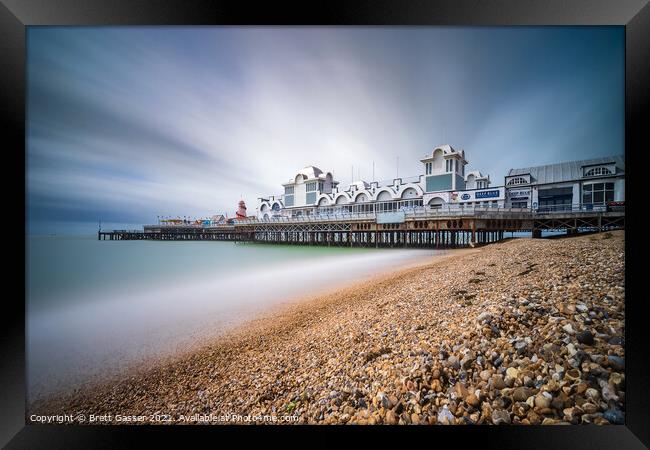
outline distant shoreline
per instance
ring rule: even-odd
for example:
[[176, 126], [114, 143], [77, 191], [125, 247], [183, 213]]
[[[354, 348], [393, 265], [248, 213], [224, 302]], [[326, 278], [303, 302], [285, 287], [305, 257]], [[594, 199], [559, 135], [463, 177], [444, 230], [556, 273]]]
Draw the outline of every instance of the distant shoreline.
[[[619, 399], [625, 395], [620, 380], [624, 355], [621, 342], [624, 316], [623, 254], [623, 231], [557, 240], [515, 239], [476, 249], [451, 252], [430, 263], [407, 268], [322, 295], [312, 300], [285, 305], [260, 318], [248, 322], [213, 343], [175, 360], [149, 367], [114, 384], [97, 387], [32, 405], [30, 411], [54, 413], [119, 414], [165, 413], [173, 424], [192, 414], [219, 415], [237, 414], [259, 416], [284, 413], [297, 417], [298, 423], [616, 423], [624, 413]], [[577, 352], [601, 356], [591, 358], [592, 369], [605, 384], [573, 369]], [[571, 343], [567, 354], [550, 347], [563, 340]], [[583, 272], [578, 263], [585, 257], [597, 266]], [[563, 389], [564, 376], [582, 383]], [[562, 368], [558, 383], [551, 375]], [[199, 416], [192, 423], [205, 421]], [[115, 418], [105, 423], [120, 423]], [[587, 292], [580, 285], [591, 286]]]

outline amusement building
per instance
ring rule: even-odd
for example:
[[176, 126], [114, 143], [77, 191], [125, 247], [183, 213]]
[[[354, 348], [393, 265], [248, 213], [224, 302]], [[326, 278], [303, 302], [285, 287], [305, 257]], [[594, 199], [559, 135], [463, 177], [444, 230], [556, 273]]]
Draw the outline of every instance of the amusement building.
[[309, 166], [300, 170], [287, 182], [283, 184], [284, 194], [259, 198], [255, 216], [261, 221], [269, 221], [275, 218], [358, 213], [372, 213], [376, 214], [415, 210], [436, 210], [476, 208], [502, 208], [541, 211], [568, 211], [598, 209], [624, 202], [624, 159], [622, 155], [524, 168], [510, 169], [504, 177], [501, 185], [493, 186], [489, 176], [476, 170], [466, 171], [468, 163], [464, 150], [456, 150], [450, 145], [441, 145], [433, 149], [431, 153], [420, 159], [422, 170], [420, 175], [409, 178], [398, 178], [385, 182], [357, 180], [343, 189], [330, 171], [325, 173], [317, 167]]

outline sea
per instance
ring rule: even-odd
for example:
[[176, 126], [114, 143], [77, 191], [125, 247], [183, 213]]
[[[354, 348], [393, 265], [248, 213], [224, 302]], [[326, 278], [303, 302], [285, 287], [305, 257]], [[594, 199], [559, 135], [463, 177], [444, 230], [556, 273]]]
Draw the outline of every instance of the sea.
[[349, 284], [409, 266], [431, 261], [448, 250], [352, 248], [195, 241], [99, 241], [96, 234], [89, 235], [28, 235], [26, 241], [26, 326], [28, 398], [30, 402], [55, 394], [71, 391], [93, 382], [118, 376], [134, 368], [148, 367], [152, 362], [179, 354], [210, 342], [229, 330], [278, 306], [301, 301]]

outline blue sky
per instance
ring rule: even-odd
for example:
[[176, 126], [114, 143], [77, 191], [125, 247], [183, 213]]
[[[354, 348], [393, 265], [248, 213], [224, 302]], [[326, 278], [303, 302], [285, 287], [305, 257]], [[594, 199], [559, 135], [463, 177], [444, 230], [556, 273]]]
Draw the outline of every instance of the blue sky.
[[281, 193], [282, 186], [299, 168], [312, 164], [332, 173], [344, 186], [350, 182], [352, 165], [355, 178], [371, 180], [374, 160], [376, 181], [395, 177], [398, 156], [400, 177], [422, 174], [420, 158], [444, 142], [465, 150], [470, 169], [489, 173], [494, 185], [500, 185], [507, 169], [624, 153], [624, 29], [620, 27], [189, 27], [120, 27], [86, 28], [30, 27], [28, 31], [28, 89], [27, 144], [28, 224], [32, 232], [63, 232], [72, 228], [94, 230], [99, 219], [105, 223], [134, 224], [155, 222], [157, 215], [205, 216], [217, 213], [233, 213], [241, 195], [253, 211], [258, 196]]

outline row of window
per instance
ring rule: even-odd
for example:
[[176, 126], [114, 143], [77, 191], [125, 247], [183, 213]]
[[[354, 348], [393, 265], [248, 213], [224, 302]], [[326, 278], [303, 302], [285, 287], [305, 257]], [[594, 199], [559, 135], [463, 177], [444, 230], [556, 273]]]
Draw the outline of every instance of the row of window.
[[[306, 183], [306, 191], [308, 192], [321, 191], [322, 193], [324, 186], [324, 182], [320, 181], [314, 181]], [[294, 186], [285, 186], [285, 194], [289, 195], [293, 195], [294, 193]]]
[[[584, 173], [584, 177], [590, 177], [610, 175], [615, 174], [608, 167], [602, 166], [598, 166], [600, 167], [595, 167], [588, 170]], [[530, 182], [526, 178], [522, 177], [515, 177], [507, 181], [506, 185], [514, 185], [527, 184]]]
[[584, 176], [586, 177], [595, 176], [607, 175], [611, 175], [614, 173], [608, 168], [603, 166], [599, 166], [588, 170], [585, 174]]
[[505, 184], [509, 185], [513, 185], [528, 184], [528, 180], [526, 178], [522, 177], [516, 177], [511, 179]]
[[309, 192], [317, 191], [318, 190], [322, 192], [323, 190], [323, 182], [311, 181], [313, 182], [308, 182], [306, 185], [306, 191]]
[[449, 159], [447, 160], [446, 161], [446, 172], [456, 172], [464, 176], [464, 165], [459, 163], [457, 160], [453, 159]]
[[472, 202], [460, 203], [460, 207], [466, 206], [471, 206], [473, 205], [478, 206], [480, 205], [487, 206], [491, 204], [495, 207], [498, 203], [497, 199], [492, 201], [480, 201]]
[[582, 202], [587, 204], [608, 202], [614, 200], [614, 182], [608, 182], [606, 183], [596, 183], [583, 185], [583, 193]]
[[[353, 212], [357, 213], [370, 212], [384, 212], [397, 211], [404, 208], [410, 208], [422, 206], [423, 202], [422, 198], [406, 200], [383, 202], [368, 204], [362, 204], [344, 205], [333, 207], [321, 207], [318, 209], [324, 213], [337, 212]], [[587, 204], [610, 202], [614, 200], [615, 183], [611, 182], [604, 182], [602, 183], [592, 183], [583, 185], [582, 203]], [[550, 203], [555, 204], [562, 203], [571, 204], [571, 193], [569, 192], [562, 196], [558, 195], [550, 195], [548, 200], [543, 198], [544, 194], [540, 193], [539, 201], [540, 205]], [[493, 201], [471, 202], [461, 203], [460, 206], [487, 206], [489, 205], [494, 206], [498, 205], [498, 201], [494, 200]], [[289, 195], [285, 197], [285, 206], [293, 206], [293, 195]], [[511, 207], [526, 207], [528, 202], [513, 202]], [[278, 210], [279, 206], [275, 204], [273, 209]], [[433, 208], [440, 205], [432, 205]]]

